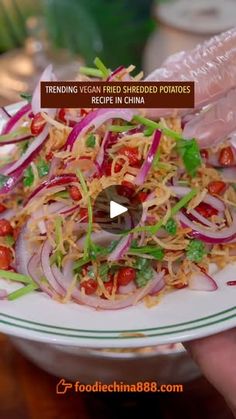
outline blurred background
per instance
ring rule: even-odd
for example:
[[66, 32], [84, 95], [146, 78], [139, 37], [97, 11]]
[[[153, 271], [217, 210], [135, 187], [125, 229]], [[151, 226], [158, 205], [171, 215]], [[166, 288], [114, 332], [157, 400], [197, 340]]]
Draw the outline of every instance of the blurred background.
[[0, 106], [18, 101], [20, 92], [32, 89], [39, 74], [49, 62], [53, 63], [58, 77], [62, 79], [71, 79], [77, 76], [79, 64], [91, 65], [95, 56], [98, 56], [111, 68], [132, 63], [136, 65], [138, 70], [143, 69], [147, 73], [161, 64], [169, 54], [185, 48], [190, 48], [212, 35], [227, 29], [235, 24], [236, 16], [236, 0], [88, 0], [0, 0]]

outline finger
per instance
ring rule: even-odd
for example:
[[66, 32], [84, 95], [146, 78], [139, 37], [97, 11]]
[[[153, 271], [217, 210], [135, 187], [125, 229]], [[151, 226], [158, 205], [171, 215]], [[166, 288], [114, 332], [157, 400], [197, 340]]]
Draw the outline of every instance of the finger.
[[235, 360], [236, 348], [236, 329], [232, 329], [232, 330], [205, 338], [186, 343], [185, 346], [206, 377], [224, 397], [236, 415], [236, 364]]

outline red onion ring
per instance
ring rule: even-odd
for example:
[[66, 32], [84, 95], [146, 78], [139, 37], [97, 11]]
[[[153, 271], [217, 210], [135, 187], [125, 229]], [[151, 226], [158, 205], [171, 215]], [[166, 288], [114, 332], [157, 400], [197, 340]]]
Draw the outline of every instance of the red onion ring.
[[210, 221], [205, 217], [201, 215], [198, 211], [194, 210], [192, 210], [186, 215], [188, 216], [192, 216], [193, 219], [198, 221], [204, 225], [209, 227], [215, 230], [218, 228], [216, 224]]
[[10, 175], [17, 171], [17, 169], [21, 169], [24, 170], [31, 162], [38, 153], [40, 150], [47, 137], [49, 132], [47, 127], [45, 127], [41, 134], [37, 137], [34, 140], [30, 145], [24, 154], [5, 172], [6, 175]]
[[[206, 194], [202, 201], [210, 205], [219, 211], [223, 211], [225, 210], [225, 206], [223, 202], [219, 199], [215, 197], [210, 195], [211, 194]], [[191, 190], [192, 189], [188, 187], [176, 186], [171, 186], [170, 188], [173, 193], [178, 197], [182, 197], [188, 194]]]
[[123, 286], [119, 286], [118, 290], [119, 294], [122, 294], [123, 295], [132, 293], [137, 290], [137, 288], [134, 281], [132, 281], [128, 284]]
[[31, 101], [32, 110], [34, 114], [35, 115], [40, 112], [45, 112], [53, 118], [55, 118], [54, 117], [56, 113], [56, 109], [42, 109], [41, 106], [41, 95], [40, 90], [41, 92], [41, 86], [40, 86], [42, 81], [57, 81], [53, 72], [52, 66], [50, 63], [45, 69], [42, 74], [37, 84], [32, 96], [32, 103]]
[[218, 289], [218, 287], [214, 279], [208, 274], [202, 270], [200, 271], [202, 272], [192, 274], [190, 277], [189, 282], [189, 289], [193, 290], [204, 291], [214, 291]]
[[222, 244], [231, 242], [236, 236], [236, 214], [233, 214], [233, 221], [231, 226], [219, 231], [213, 231], [197, 225], [193, 222], [185, 215], [181, 211], [175, 216], [184, 227], [188, 227], [192, 229], [191, 236], [199, 239], [207, 243], [218, 244]]
[[160, 130], [156, 130], [154, 135], [153, 140], [148, 152], [147, 156], [140, 169], [134, 181], [135, 185], [142, 185], [145, 181], [147, 177], [148, 173], [150, 169], [160, 142], [161, 136], [162, 134]]
[[55, 294], [48, 284], [47, 284], [44, 282], [42, 282], [37, 274], [40, 266], [40, 258], [38, 254], [34, 254], [30, 259], [29, 261], [27, 271], [28, 269], [28, 273], [40, 289], [40, 290], [49, 295], [50, 298], [54, 298], [55, 296]]
[[15, 248], [15, 252], [16, 268], [18, 272], [25, 275], [29, 275], [28, 266], [29, 261], [32, 256], [32, 252], [30, 252], [27, 243], [26, 235], [28, 234], [28, 227], [27, 229], [28, 224], [25, 224], [22, 228], [16, 241]]
[[129, 122], [133, 119], [134, 111], [127, 109], [98, 109], [91, 112], [87, 115], [77, 124], [75, 126], [70, 133], [67, 139], [67, 141], [64, 147], [66, 149], [72, 150], [74, 144], [76, 140], [78, 140], [93, 126], [95, 130], [104, 123], [110, 119], [116, 118], [120, 118], [125, 120]]
[[122, 66], [120, 66], [113, 71], [107, 79], [106, 81], [112, 81], [119, 73], [125, 69], [125, 67], [121, 65]]
[[4, 120], [8, 120], [12, 117], [11, 116], [8, 112], [5, 107], [0, 107], [0, 114], [1, 118], [3, 118]]
[[44, 181], [37, 187], [35, 189], [30, 195], [25, 202], [24, 205], [25, 206], [36, 196], [41, 192], [52, 187], [60, 185], [65, 185], [70, 183], [75, 182], [78, 180], [76, 175], [74, 174], [61, 174], [63, 175], [58, 175], [50, 179], [48, 179]]
[[29, 113], [31, 109], [31, 105], [29, 104], [27, 104], [23, 106], [12, 116], [10, 118], [5, 125], [0, 135], [7, 134], [13, 130], [13, 128], [15, 128], [21, 123], [21, 119]]
[[[84, 294], [77, 288], [74, 289], [71, 294], [72, 298], [80, 304], [82, 304], [98, 309], [111, 310], [120, 309], [131, 306], [137, 303], [147, 295], [151, 293], [164, 274], [161, 271], [153, 280], [149, 281], [145, 287], [137, 289], [132, 295], [122, 299], [123, 300], [108, 300], [95, 296], [91, 296]], [[64, 271], [64, 276], [61, 272], [54, 264], [52, 267], [52, 271], [56, 279], [66, 291], [71, 283], [73, 279], [72, 270], [72, 263], [68, 261], [69, 266], [65, 266]], [[68, 274], [65, 277], [65, 270]], [[68, 275], [69, 271], [71, 275]]]
[[116, 261], [122, 258], [127, 250], [129, 249], [132, 239], [132, 234], [128, 234], [128, 235], [123, 237], [112, 252], [110, 254], [108, 257], [108, 261]]
[[23, 137], [16, 138], [9, 140], [4, 141], [0, 141], [0, 146], [15, 144], [21, 142], [31, 139], [32, 139], [32, 135], [28, 134], [30, 135], [21, 136]]

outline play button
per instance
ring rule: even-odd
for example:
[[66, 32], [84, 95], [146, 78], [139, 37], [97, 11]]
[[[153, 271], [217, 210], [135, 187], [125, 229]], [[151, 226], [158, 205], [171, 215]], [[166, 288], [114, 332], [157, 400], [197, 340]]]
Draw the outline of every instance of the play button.
[[119, 204], [119, 203], [112, 201], [110, 201], [110, 218], [112, 219], [122, 214], [123, 214], [128, 211], [128, 208], [124, 206]]
[[114, 234], [120, 234], [125, 231], [130, 230], [138, 225], [142, 216], [143, 210], [142, 204], [139, 200], [134, 191], [132, 194], [127, 194], [127, 191], [120, 185], [113, 185], [106, 188], [98, 194], [95, 200], [93, 208], [93, 216], [94, 222], [98, 224], [104, 230]]

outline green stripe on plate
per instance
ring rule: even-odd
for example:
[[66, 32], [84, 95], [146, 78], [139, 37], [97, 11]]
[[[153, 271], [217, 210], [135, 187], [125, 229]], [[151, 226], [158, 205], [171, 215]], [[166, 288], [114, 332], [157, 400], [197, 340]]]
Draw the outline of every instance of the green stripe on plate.
[[[228, 313], [228, 314], [236, 310], [236, 306], [229, 309], [207, 316], [189, 321], [175, 324], [174, 325], [170, 325], [157, 327], [142, 329], [118, 330], [113, 331], [107, 330], [96, 330], [78, 329], [62, 327], [58, 326], [48, 325], [32, 321], [24, 319], [20, 319], [14, 316], [8, 315], [0, 312], [0, 316], [5, 318], [18, 321], [27, 324], [43, 327], [50, 329], [72, 332], [81, 333], [105, 333], [109, 334], [126, 333], [132, 333], [145, 332], [156, 331], [166, 329], [178, 328], [184, 326], [197, 323], [211, 319]], [[236, 317], [236, 313], [232, 317]]]
[[[74, 335], [70, 335], [63, 333], [50, 331], [46, 331], [42, 329], [36, 329], [32, 327], [19, 325], [7, 321], [1, 320], [0, 319], [0, 323], [10, 326], [23, 329], [50, 335], [64, 336], [72, 338], [87, 339], [103, 339], [101, 340], [110, 339], [128, 339], [141, 338], [139, 337], [130, 335], [108, 336], [96, 336]], [[192, 326], [194, 327], [187, 328], [180, 330], [174, 330], [165, 332], [148, 334], [143, 336], [144, 338], [148, 337], [152, 337], [168, 335], [178, 333], [185, 332], [201, 328], [203, 328], [229, 320], [235, 317], [235, 315], [232, 315], [215, 321], [206, 323], [202, 325]]]

